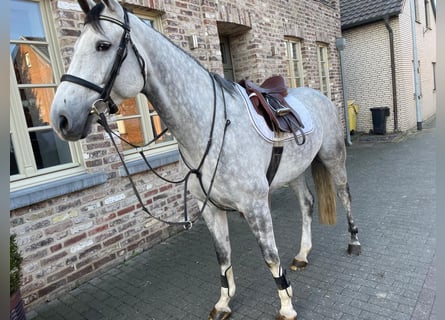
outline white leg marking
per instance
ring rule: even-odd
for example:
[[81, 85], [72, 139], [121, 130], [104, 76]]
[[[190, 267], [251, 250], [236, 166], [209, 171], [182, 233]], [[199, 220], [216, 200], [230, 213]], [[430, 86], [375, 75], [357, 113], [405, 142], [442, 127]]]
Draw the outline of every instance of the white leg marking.
[[[291, 286], [289, 284], [289, 287], [285, 289], [281, 290], [278, 290], [279, 298], [280, 298], [281, 306], [279, 313], [288, 319], [295, 319], [297, 315], [297, 313], [294, 308], [292, 303], [293, 291]], [[277, 278], [283, 275], [283, 271], [280, 265], [276, 266], [276, 265], [270, 267], [270, 269], [274, 278]]]
[[229, 306], [230, 299], [234, 296], [236, 290], [236, 286], [234, 281], [233, 270], [231, 266], [228, 269], [224, 270], [222, 275], [224, 276], [224, 272], [227, 278], [228, 286], [230, 288], [227, 288], [221, 287], [221, 293], [220, 298], [216, 304], [215, 303], [215, 307], [218, 311], [222, 311], [231, 312], [231, 310]]

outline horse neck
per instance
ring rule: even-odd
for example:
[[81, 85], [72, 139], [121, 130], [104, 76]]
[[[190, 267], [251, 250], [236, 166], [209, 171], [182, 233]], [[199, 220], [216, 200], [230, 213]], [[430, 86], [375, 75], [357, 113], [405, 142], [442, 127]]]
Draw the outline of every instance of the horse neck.
[[175, 137], [179, 144], [187, 150], [194, 149], [200, 146], [204, 148], [207, 142], [209, 129], [211, 125], [213, 112], [214, 94], [212, 79], [207, 71], [197, 62], [158, 32], [142, 23], [133, 22], [142, 29], [132, 31], [132, 35], [139, 50], [144, 57], [147, 67], [146, 87], [143, 91], [165, 124]]

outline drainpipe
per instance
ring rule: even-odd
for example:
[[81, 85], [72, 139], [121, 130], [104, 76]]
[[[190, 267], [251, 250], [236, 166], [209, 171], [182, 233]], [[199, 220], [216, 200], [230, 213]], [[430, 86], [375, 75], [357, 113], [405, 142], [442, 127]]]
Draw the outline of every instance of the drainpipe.
[[420, 85], [419, 74], [419, 66], [417, 46], [416, 37], [416, 33], [415, 10], [415, 5], [414, 0], [410, 0], [411, 12], [411, 20], [412, 38], [413, 60], [413, 72], [414, 76], [415, 94], [416, 109], [417, 125], [417, 130], [422, 130], [422, 124], [421, 101]]
[[390, 54], [391, 65], [392, 87], [393, 112], [394, 128], [394, 132], [398, 132], [398, 109], [397, 105], [398, 105], [397, 95], [396, 74], [395, 63], [394, 36], [393, 31], [389, 23], [389, 18], [390, 17], [386, 16], [384, 18], [384, 22], [389, 34]]
[[336, 46], [339, 53], [340, 63], [341, 75], [342, 83], [343, 101], [344, 113], [346, 132], [346, 142], [348, 146], [352, 145], [351, 139], [350, 137], [349, 118], [348, 111], [347, 98], [345, 81], [344, 76], [343, 50], [344, 50], [346, 43], [346, 41], [344, 37], [340, 37], [336, 39]]

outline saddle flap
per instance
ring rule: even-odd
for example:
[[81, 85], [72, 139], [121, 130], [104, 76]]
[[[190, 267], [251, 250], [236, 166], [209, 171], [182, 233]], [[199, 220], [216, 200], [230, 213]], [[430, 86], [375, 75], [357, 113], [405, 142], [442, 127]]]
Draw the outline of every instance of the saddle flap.
[[259, 86], [254, 83], [250, 80], [242, 80], [238, 83], [244, 87], [257, 113], [263, 116], [266, 122], [272, 131], [283, 132], [291, 132], [295, 134], [296, 131], [300, 131], [304, 126], [297, 112], [289, 106], [284, 98], [287, 94], [287, 87], [284, 78], [281, 76], [274, 76], [267, 79]]

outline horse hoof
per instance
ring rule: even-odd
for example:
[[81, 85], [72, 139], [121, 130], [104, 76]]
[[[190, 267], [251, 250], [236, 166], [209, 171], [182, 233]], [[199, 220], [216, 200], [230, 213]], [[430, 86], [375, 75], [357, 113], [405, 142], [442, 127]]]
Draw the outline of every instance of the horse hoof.
[[290, 269], [294, 271], [299, 270], [300, 270], [304, 269], [307, 265], [308, 263], [305, 261], [301, 261], [294, 258], [290, 267]]
[[359, 244], [349, 244], [348, 247], [348, 254], [351, 255], [357, 255], [357, 256], [361, 254], [361, 245]]
[[208, 320], [222, 320], [229, 319], [230, 315], [231, 317], [231, 312], [223, 311], [217, 311], [214, 307], [210, 314], [208, 318]]
[[290, 318], [288, 318], [280, 314], [279, 313], [276, 317], [276, 320], [297, 320], [297, 316]]

